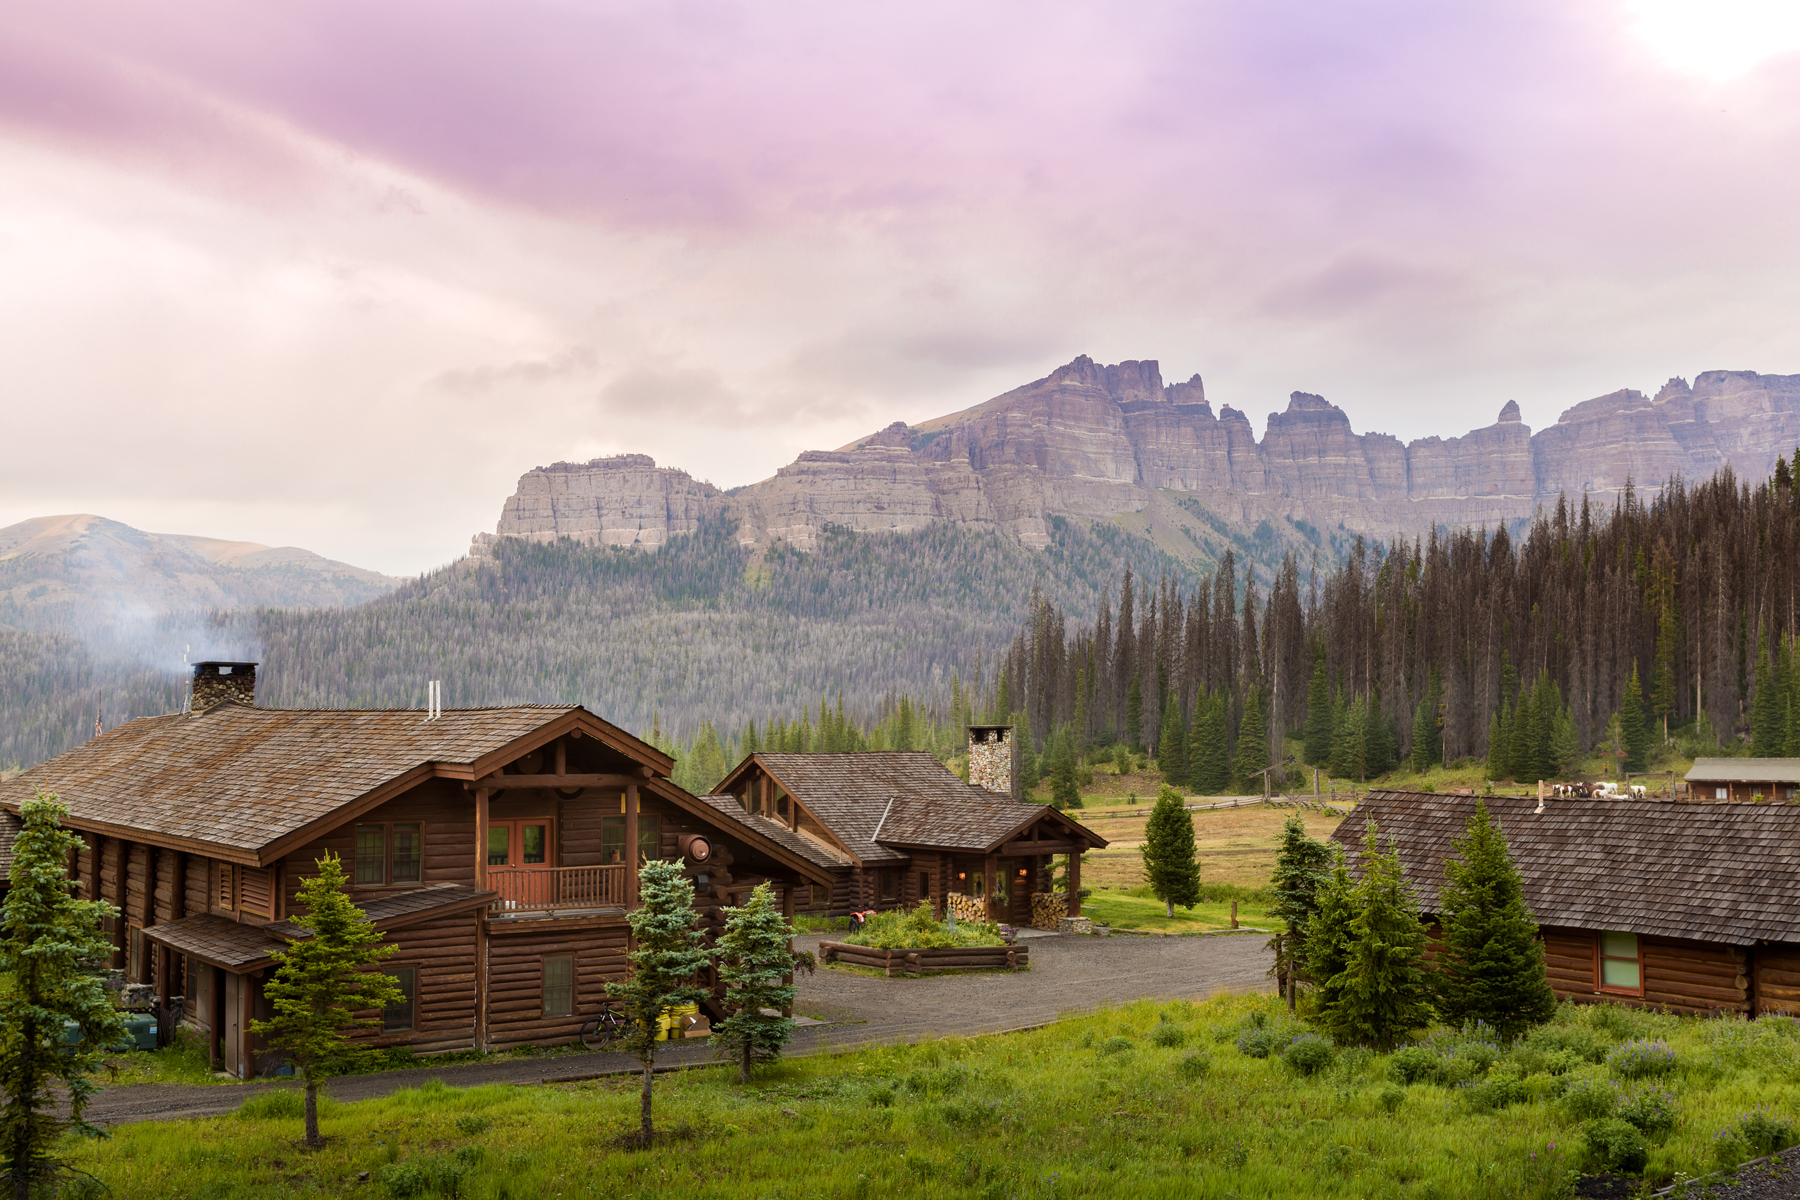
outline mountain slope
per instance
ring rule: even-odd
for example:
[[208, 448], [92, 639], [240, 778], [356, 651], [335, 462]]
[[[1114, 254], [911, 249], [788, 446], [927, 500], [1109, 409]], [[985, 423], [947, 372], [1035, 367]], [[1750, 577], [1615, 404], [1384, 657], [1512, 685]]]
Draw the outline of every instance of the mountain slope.
[[898, 423], [838, 451], [808, 451], [769, 479], [725, 494], [637, 455], [540, 468], [523, 476], [493, 535], [477, 535], [471, 552], [480, 556], [492, 536], [650, 546], [705, 517], [731, 512], [747, 543], [809, 546], [830, 526], [878, 532], [914, 530], [938, 521], [1001, 532], [1028, 546], [1045, 546], [1053, 515], [1155, 528], [1163, 548], [1204, 568], [1237, 539], [1255, 538], [1275, 560], [1286, 548], [1336, 561], [1352, 535], [1411, 538], [1437, 526], [1519, 525], [1562, 495], [1615, 498], [1629, 482], [1653, 495], [1672, 474], [1700, 480], [1727, 463], [1751, 477], [1766, 476], [1776, 456], [1800, 443], [1800, 377], [1722, 370], [1670, 381], [1652, 398], [1630, 388], [1572, 406], [1549, 428], [1534, 434], [1509, 401], [1493, 424], [1456, 437], [1401, 441], [1384, 433], [1355, 433], [1347, 414], [1318, 395], [1295, 391], [1285, 411], [1270, 414], [1260, 443], [1246, 414], [1226, 405], [1215, 414], [1199, 377], [1166, 386], [1153, 359], [1101, 366], [1083, 355], [1041, 379], [968, 409], [910, 427]]

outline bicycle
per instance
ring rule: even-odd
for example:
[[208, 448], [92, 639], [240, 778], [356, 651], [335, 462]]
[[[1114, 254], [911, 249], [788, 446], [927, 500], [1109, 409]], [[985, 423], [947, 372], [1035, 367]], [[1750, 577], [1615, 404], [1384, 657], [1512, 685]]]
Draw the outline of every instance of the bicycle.
[[627, 1024], [623, 1017], [610, 1007], [606, 1007], [599, 1015], [585, 1023], [580, 1030], [580, 1040], [588, 1051], [603, 1051], [611, 1048], [626, 1036]]

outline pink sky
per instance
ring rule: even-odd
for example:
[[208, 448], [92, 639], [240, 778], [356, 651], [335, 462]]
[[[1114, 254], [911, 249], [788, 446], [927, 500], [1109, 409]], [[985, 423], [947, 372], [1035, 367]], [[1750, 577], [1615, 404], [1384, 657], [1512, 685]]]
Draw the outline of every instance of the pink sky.
[[493, 521], [520, 472], [549, 461], [639, 450], [727, 487], [766, 477], [800, 451], [975, 404], [1085, 352], [1105, 361], [1151, 357], [1261, 422], [1299, 388], [1346, 407], [1356, 427], [1411, 437], [1465, 432], [1515, 398], [1535, 428], [1582, 398], [1716, 367], [1799, 373], [1800, 59], [1775, 7], [1664, 2], [1039, 5], [416, 3], [191, 3], [172, 8], [76, 1], [0, 13], [0, 436], [12, 451], [0, 487], [0, 525], [46, 512], [93, 511], [148, 528], [298, 545], [396, 573], [448, 562]]

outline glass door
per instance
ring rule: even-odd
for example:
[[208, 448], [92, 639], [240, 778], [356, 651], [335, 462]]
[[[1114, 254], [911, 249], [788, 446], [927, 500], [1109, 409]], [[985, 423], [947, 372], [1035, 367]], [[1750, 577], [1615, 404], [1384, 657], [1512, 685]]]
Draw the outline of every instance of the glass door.
[[493, 867], [543, 868], [549, 867], [550, 823], [546, 818], [491, 823], [488, 830], [487, 865]]

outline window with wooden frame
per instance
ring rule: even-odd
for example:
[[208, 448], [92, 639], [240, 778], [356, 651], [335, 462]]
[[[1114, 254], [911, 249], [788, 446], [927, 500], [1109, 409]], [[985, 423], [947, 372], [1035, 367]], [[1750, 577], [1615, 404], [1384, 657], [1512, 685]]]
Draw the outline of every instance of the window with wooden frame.
[[142, 926], [131, 922], [128, 926], [127, 961], [127, 982], [138, 983], [148, 982], [145, 961], [145, 943]]
[[884, 869], [879, 872], [879, 898], [884, 901], [889, 901], [897, 899], [899, 874], [898, 870]]
[[918, 896], [922, 899], [929, 899], [932, 893], [930, 872], [920, 871], [917, 876], [918, 890]]
[[422, 879], [422, 825], [416, 822], [358, 824], [354, 830], [354, 883], [359, 886], [378, 886], [419, 883]]
[[236, 878], [237, 868], [232, 864], [215, 861], [213, 897], [213, 906], [224, 911], [235, 911], [237, 897]]
[[542, 960], [542, 978], [541, 991], [543, 1016], [572, 1016], [575, 1010], [575, 989], [574, 954], [564, 953], [545, 955]]
[[1598, 991], [1642, 996], [1644, 990], [1640, 938], [1636, 933], [1605, 931], [1598, 935], [1596, 953], [1596, 982]]
[[416, 992], [417, 968], [408, 966], [388, 966], [383, 971], [398, 985], [403, 997], [402, 1003], [382, 1009], [382, 1032], [410, 1031], [416, 1028], [417, 1006]]

